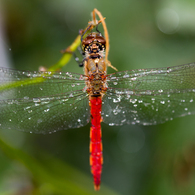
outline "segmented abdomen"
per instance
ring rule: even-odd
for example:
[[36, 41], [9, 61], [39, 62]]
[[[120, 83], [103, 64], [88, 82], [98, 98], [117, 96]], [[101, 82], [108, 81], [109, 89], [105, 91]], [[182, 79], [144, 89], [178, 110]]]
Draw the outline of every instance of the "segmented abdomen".
[[99, 97], [92, 97], [90, 98], [91, 114], [91, 119], [90, 138], [90, 159], [91, 173], [93, 174], [94, 182], [94, 186], [95, 190], [99, 190], [100, 186], [102, 169], [103, 160], [102, 149], [101, 129], [101, 113], [102, 101], [101, 96], [97, 96]]

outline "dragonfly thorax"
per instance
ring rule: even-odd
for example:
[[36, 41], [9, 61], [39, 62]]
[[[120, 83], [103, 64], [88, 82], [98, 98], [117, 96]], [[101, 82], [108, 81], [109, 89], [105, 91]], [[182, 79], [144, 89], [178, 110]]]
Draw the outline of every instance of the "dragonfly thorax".
[[104, 57], [105, 47], [106, 41], [103, 36], [99, 33], [95, 32], [91, 32], [93, 33], [88, 34], [86, 38], [82, 41], [82, 48], [85, 54], [84, 64], [84, 68], [85, 74], [88, 78], [86, 81], [86, 86], [87, 91], [90, 96], [101, 96], [105, 93], [107, 84], [106, 83], [106, 65]]

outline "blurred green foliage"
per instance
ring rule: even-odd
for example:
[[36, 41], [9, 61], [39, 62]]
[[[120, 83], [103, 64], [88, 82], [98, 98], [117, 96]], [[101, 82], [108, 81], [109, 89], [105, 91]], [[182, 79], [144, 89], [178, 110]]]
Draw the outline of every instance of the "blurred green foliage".
[[[18, 181], [12, 186], [9, 186], [9, 191], [13, 190], [13, 194], [15, 194], [14, 190], [18, 190], [17, 194], [77, 194], [93, 194], [93, 190], [86, 186], [90, 186], [90, 179], [83, 174], [78, 171], [65, 163], [49, 155], [42, 151], [40, 156], [36, 159], [19, 149], [10, 146], [0, 139], [0, 147], [6, 156], [11, 159], [20, 163], [26, 167], [31, 173], [27, 173], [29, 179], [31, 179], [33, 186], [29, 185], [30, 186], [17, 186]], [[115, 193], [110, 191], [105, 188], [104, 193], [109, 194]], [[4, 192], [2, 190], [1, 194], [8, 190], [7, 188]], [[19, 175], [18, 180], [20, 180]]]
[[[78, 30], [86, 27], [89, 20], [91, 11], [96, 8], [105, 16], [110, 38], [110, 50], [109, 59], [118, 70], [141, 68], [163, 67], [187, 63], [195, 61], [194, 57], [195, 45], [195, 2], [189, 0], [185, 1], [177, 0], [142, 1], [130, 0], [115, 1], [64, 0], [28, 0], [1, 0], [0, 5], [1, 20], [3, 19], [5, 38], [0, 40], [0, 44], [4, 46], [10, 61], [15, 69], [22, 69], [37, 70], [39, 66], [49, 67], [57, 62], [61, 57], [60, 50], [69, 46], [78, 34]], [[127, 194], [137, 195], [144, 194], [157, 195], [194, 194], [195, 152], [194, 145], [195, 141], [194, 116], [179, 118], [161, 125], [143, 127], [139, 126], [110, 127], [102, 123], [104, 154], [104, 165], [102, 177], [102, 186], [99, 194]], [[8, 130], [1, 130], [1, 136], [6, 142], [1, 140], [0, 165], [0, 195], [7, 194], [66, 194], [95, 194], [88, 161], [89, 153], [89, 124], [85, 128], [58, 132], [50, 135], [40, 135], [30, 134]], [[143, 143], [143, 147], [136, 151], [126, 150], [121, 146], [119, 136], [121, 131], [125, 132], [127, 145], [135, 142], [131, 147], [140, 142], [140, 136], [133, 132], [141, 132], [145, 139], [141, 139]], [[63, 70], [82, 73], [82, 69], [77, 64], [73, 59]], [[109, 191], [105, 186], [109, 186], [114, 191]], [[168, 33], [163, 33], [162, 28], [168, 31]], [[168, 13], [161, 16], [161, 12]], [[107, 72], [114, 72], [111, 68]], [[0, 65], [4, 67], [5, 63]]]

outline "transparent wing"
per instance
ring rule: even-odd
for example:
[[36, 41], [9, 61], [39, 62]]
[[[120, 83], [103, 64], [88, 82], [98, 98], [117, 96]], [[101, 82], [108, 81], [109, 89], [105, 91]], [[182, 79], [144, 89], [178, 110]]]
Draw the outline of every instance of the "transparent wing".
[[86, 125], [89, 121], [90, 118], [89, 101], [86, 93], [82, 90], [85, 86], [85, 79], [83, 75], [65, 72], [38, 72], [22, 71], [0, 68], [0, 124], [1, 128], [9, 129], [13, 129], [30, 132], [41, 133], [48, 133], [71, 128], [77, 128]]
[[149, 125], [163, 123], [174, 118], [194, 114], [195, 112], [195, 63], [165, 68], [153, 69], [142, 69], [119, 72], [108, 75], [107, 79], [108, 85], [108, 89], [103, 99], [102, 116], [104, 122], [110, 125], [137, 124]]

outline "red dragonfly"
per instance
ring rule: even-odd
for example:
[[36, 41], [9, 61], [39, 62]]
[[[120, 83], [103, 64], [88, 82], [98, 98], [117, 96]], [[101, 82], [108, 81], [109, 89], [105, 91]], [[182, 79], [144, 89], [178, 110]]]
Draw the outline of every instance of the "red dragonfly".
[[100, 184], [103, 160], [102, 152], [101, 129], [101, 122], [114, 126], [129, 124], [153, 125], [166, 122], [180, 116], [190, 115], [195, 113], [195, 63], [163, 68], [129, 70], [110, 74], [106, 73], [106, 65], [104, 57], [106, 46], [106, 39], [98, 32], [91, 32], [82, 41], [82, 46], [85, 56], [83, 61], [84, 69], [84, 74], [80, 74], [68, 72], [59, 72], [23, 71], [4, 68], [0, 68], [0, 128], [15, 129], [23, 131], [38, 133], [50, 133], [62, 130], [82, 127], [91, 121], [90, 136], [90, 161], [91, 171], [93, 175], [95, 190], [99, 190]]

